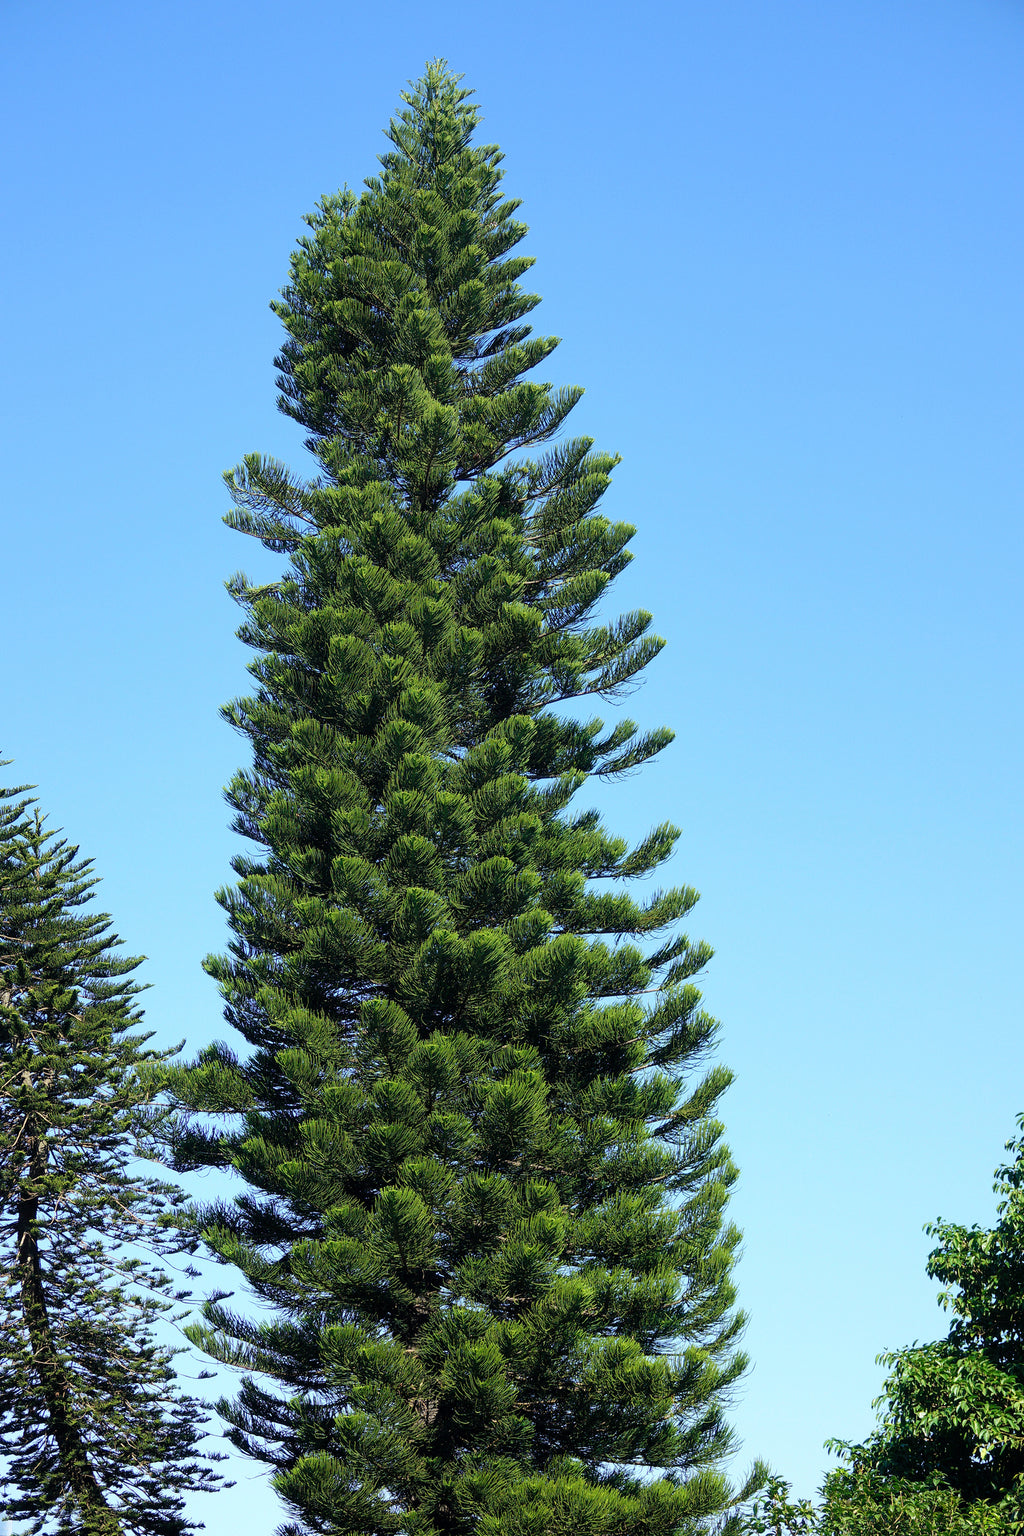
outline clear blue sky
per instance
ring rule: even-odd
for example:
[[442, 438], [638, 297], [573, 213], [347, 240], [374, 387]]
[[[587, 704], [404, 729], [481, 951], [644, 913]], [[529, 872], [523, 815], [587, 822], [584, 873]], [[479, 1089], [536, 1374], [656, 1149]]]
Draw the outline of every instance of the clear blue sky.
[[[304, 213], [322, 193], [370, 174], [399, 91], [429, 56], [445, 55], [476, 90], [530, 227], [541, 326], [566, 338], [546, 372], [588, 389], [573, 423], [624, 456], [607, 506], [640, 529], [617, 603], [650, 606], [670, 644], [630, 712], [677, 728], [676, 746], [605, 802], [610, 823], [628, 834], [670, 817], [686, 829], [671, 873], [703, 890], [694, 928], [716, 946], [705, 995], [724, 1022], [722, 1055], [738, 1075], [724, 1112], [743, 1178], [732, 1208], [746, 1235], [739, 1279], [754, 1366], [735, 1407], [746, 1459], [761, 1453], [809, 1493], [827, 1463], [822, 1440], [869, 1430], [878, 1352], [943, 1330], [924, 1271], [926, 1219], [990, 1220], [991, 1172], [1024, 1101], [1022, 1062], [1022, 635], [1024, 7], [1016, 0], [671, 0], [406, 4], [5, 0], [0, 15], [4, 332], [3, 697], [0, 745], [104, 876], [103, 899], [130, 948], [148, 954], [150, 1023], [195, 1048], [221, 1032], [218, 998], [198, 963], [223, 937], [213, 896], [234, 846], [219, 790], [243, 754], [217, 707], [244, 686], [244, 656], [222, 580], [237, 566], [263, 571], [246, 542], [222, 528], [220, 472], [254, 449], [303, 464], [298, 431], [274, 410], [275, 294]], [[281, 1512], [247, 1463], [234, 1491], [202, 1509], [212, 1531], [269, 1536]]]

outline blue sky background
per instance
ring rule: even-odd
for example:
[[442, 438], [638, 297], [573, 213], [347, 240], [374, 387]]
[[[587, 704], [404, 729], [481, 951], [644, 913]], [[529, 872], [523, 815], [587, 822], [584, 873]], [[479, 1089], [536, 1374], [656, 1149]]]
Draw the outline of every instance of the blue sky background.
[[[745, 1462], [760, 1453], [809, 1493], [828, 1464], [822, 1441], [869, 1431], [879, 1351], [944, 1331], [924, 1269], [927, 1219], [991, 1220], [991, 1171], [1024, 1103], [1021, 1038], [1022, 643], [1024, 7], [1012, 0], [746, 0], [390, 5], [3, 0], [0, 10], [4, 463], [1, 747], [104, 876], [102, 896], [129, 948], [148, 954], [149, 1018], [161, 1038], [198, 1046], [222, 1032], [217, 994], [198, 964], [224, 933], [213, 897], [234, 846], [220, 792], [244, 752], [217, 712], [246, 682], [224, 579], [236, 568], [274, 571], [278, 563], [223, 528], [220, 472], [254, 449], [303, 465], [298, 429], [275, 411], [272, 361], [279, 330], [269, 308], [305, 213], [323, 193], [371, 174], [402, 85], [436, 54], [464, 71], [507, 158], [507, 191], [523, 198], [543, 330], [565, 337], [545, 376], [587, 386], [573, 426], [624, 455], [606, 506], [638, 526], [635, 563], [617, 584], [617, 607], [650, 606], [669, 644], [629, 712], [679, 732], [671, 751], [603, 799], [612, 827], [633, 834], [666, 817], [685, 828], [671, 873], [704, 892], [693, 926], [716, 947], [705, 996], [724, 1022], [722, 1056], [738, 1073], [724, 1113], [742, 1177], [732, 1209], [746, 1236], [739, 1281], [754, 1365], [735, 1406]], [[194, 1503], [210, 1530], [270, 1536], [282, 1511], [247, 1462], [232, 1493]]]

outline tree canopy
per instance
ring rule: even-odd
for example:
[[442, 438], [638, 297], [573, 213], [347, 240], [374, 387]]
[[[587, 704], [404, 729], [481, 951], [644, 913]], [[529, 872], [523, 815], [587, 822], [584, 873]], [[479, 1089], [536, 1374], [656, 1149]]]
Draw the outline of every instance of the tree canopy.
[[939, 1241], [928, 1258], [927, 1273], [946, 1287], [938, 1300], [953, 1316], [945, 1339], [887, 1352], [879, 1358], [891, 1369], [875, 1406], [881, 1410], [878, 1428], [863, 1444], [829, 1441], [846, 1463], [825, 1479], [820, 1507], [791, 1500], [786, 1482], [776, 1479], [743, 1526], [749, 1532], [821, 1533], [827, 1536], [967, 1536], [1024, 1531], [1024, 1115], [1017, 1136], [1005, 1145], [1012, 1157], [996, 1171], [995, 1188], [1000, 1197], [995, 1225], [988, 1229], [938, 1221], [925, 1230]]

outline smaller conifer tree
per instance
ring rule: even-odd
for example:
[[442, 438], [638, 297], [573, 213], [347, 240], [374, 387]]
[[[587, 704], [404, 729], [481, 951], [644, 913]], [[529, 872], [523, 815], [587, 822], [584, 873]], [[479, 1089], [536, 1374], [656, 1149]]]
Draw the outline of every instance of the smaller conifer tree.
[[162, 1262], [181, 1239], [156, 1221], [183, 1198], [173, 1185], [139, 1172], [133, 1156], [151, 1149], [156, 1127], [146, 1069], [169, 1054], [146, 1049], [132, 973], [140, 961], [119, 956], [107, 915], [82, 909], [97, 881], [76, 848], [50, 830], [23, 787], [0, 791], [0, 1450], [6, 1465], [0, 1496], [0, 1512], [29, 1532], [92, 1536], [174, 1536], [193, 1528], [184, 1516], [184, 1492], [213, 1490], [222, 1480], [196, 1445], [202, 1434], [202, 1407], [175, 1387], [171, 1362], [175, 1351], [158, 1343], [152, 1325], [185, 1294], [174, 1290]]

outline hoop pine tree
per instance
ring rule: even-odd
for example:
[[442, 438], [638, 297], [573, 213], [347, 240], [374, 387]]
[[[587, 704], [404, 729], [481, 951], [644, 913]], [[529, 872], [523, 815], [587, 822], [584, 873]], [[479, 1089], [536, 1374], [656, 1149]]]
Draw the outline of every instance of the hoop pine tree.
[[27, 1536], [181, 1536], [197, 1527], [185, 1515], [185, 1493], [216, 1490], [222, 1484], [211, 1463], [225, 1458], [199, 1451], [204, 1416], [200, 1403], [178, 1390], [169, 1349], [153, 1333], [157, 1318], [183, 1299], [160, 1261], [182, 1246], [175, 1227], [158, 1224], [181, 1204], [182, 1191], [132, 1164], [136, 1153], [154, 1150], [159, 1135], [152, 1083], [169, 1053], [146, 1048], [133, 973], [140, 960], [121, 956], [107, 916], [89, 907], [97, 879], [76, 848], [50, 829], [24, 787], [0, 790], [0, 1461], [0, 1512]]
[[228, 478], [235, 505], [228, 523], [290, 560], [283, 579], [262, 587], [234, 578], [256, 691], [226, 710], [254, 753], [228, 790], [238, 828], [260, 851], [234, 860], [238, 883], [220, 895], [234, 933], [229, 956], [208, 960], [243, 1050], [217, 1044], [174, 1078], [184, 1110], [180, 1166], [231, 1165], [250, 1190], [195, 1214], [212, 1252], [238, 1268], [271, 1314], [252, 1321], [214, 1298], [194, 1336], [211, 1354], [248, 1372], [236, 1402], [221, 1404], [240, 1448], [272, 1465], [296, 1532], [468, 1536], [696, 1533], [729, 1506], [723, 1395], [743, 1367], [730, 1271], [738, 1236], [722, 1215], [734, 1173], [713, 1109], [730, 1076], [721, 1065], [691, 1079], [716, 1034], [692, 981], [710, 952], [673, 929], [697, 895], [670, 888], [640, 903], [614, 885], [661, 865], [678, 834], [665, 824], [632, 849], [571, 801], [591, 776], [621, 777], [667, 745], [672, 733], [573, 719], [559, 704], [623, 690], [662, 647], [643, 611], [599, 624], [592, 611], [627, 560], [632, 528], [597, 511], [615, 460], [581, 437], [552, 443], [582, 392], [526, 380], [557, 343], [531, 334], [516, 202], [502, 199], [499, 149], [472, 142], [479, 114], [455, 75], [436, 63], [404, 98], [377, 178], [319, 204], [276, 309], [288, 334], [279, 361], [283, 409], [304, 427], [320, 473], [308, 484], [275, 461], [251, 455]]

